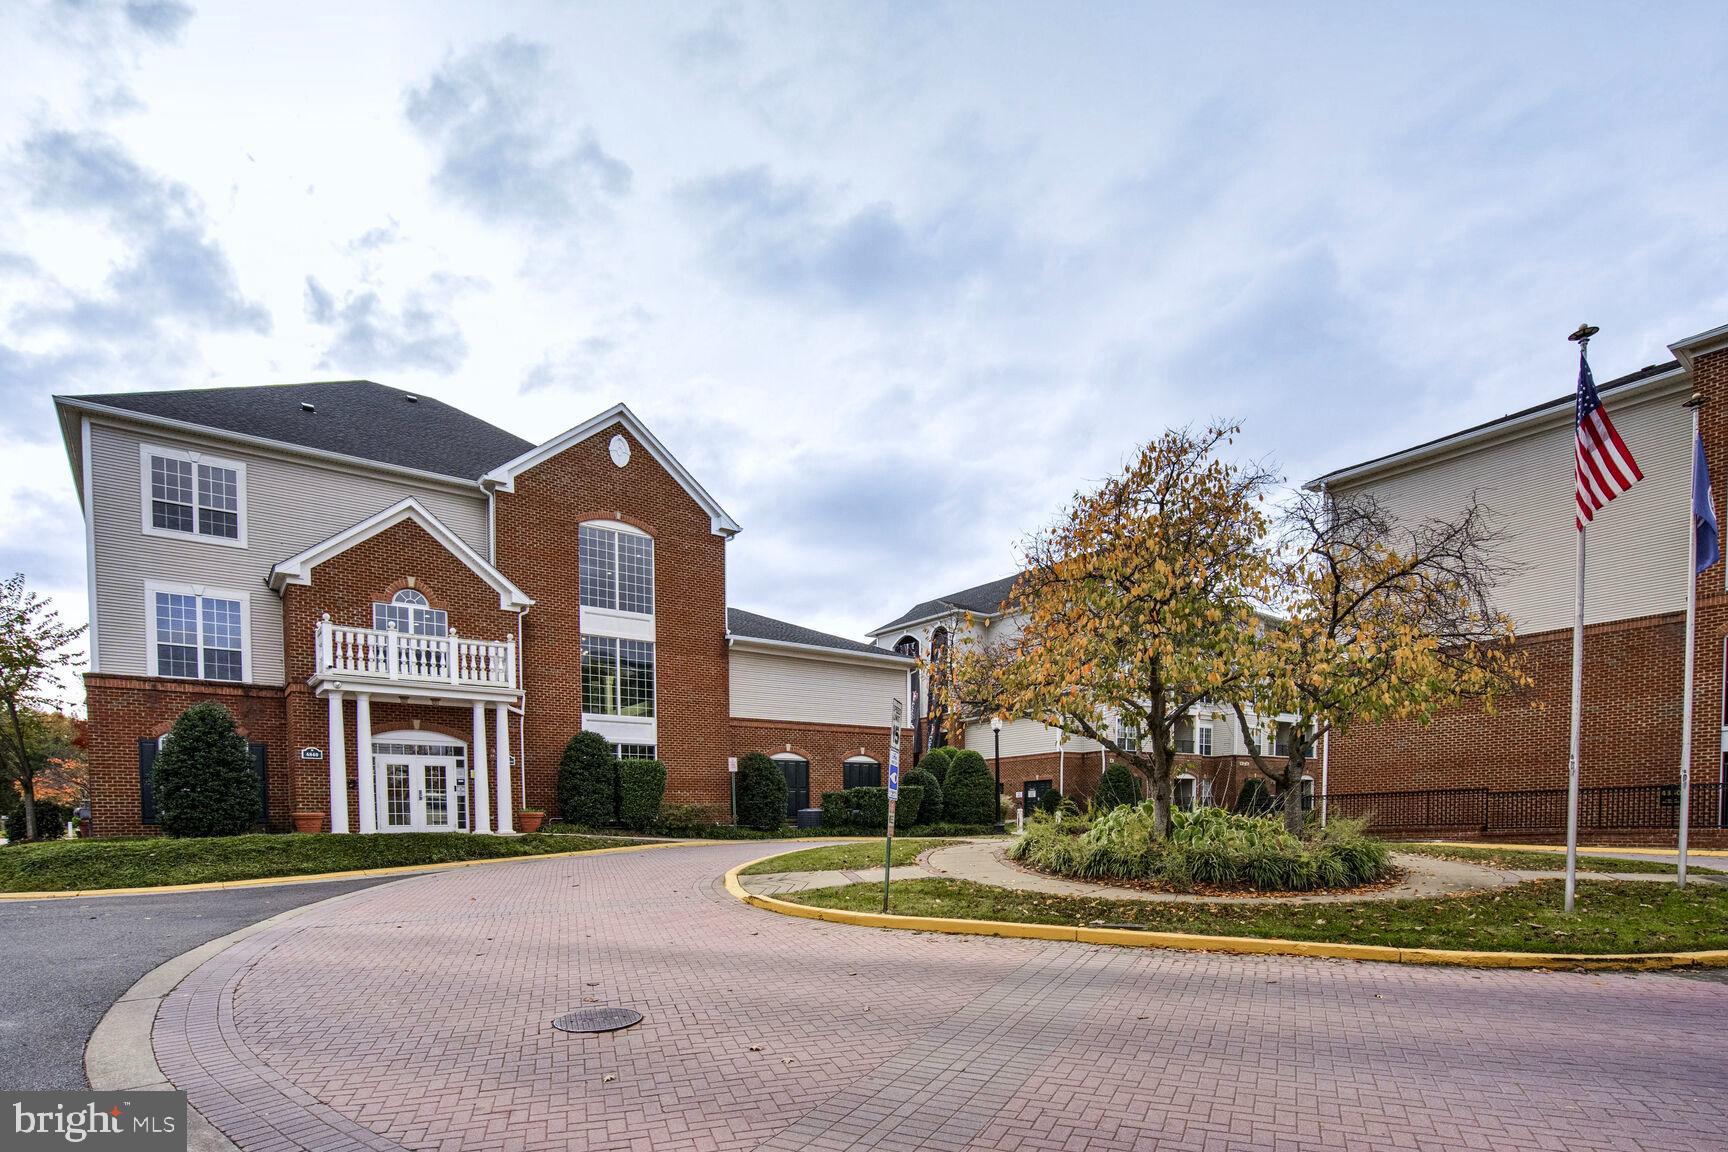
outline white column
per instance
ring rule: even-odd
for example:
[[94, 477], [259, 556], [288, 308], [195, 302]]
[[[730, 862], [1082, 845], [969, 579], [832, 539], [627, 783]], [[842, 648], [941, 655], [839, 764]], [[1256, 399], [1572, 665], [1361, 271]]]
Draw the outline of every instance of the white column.
[[329, 722], [327, 756], [329, 771], [330, 803], [329, 814], [330, 828], [333, 833], [347, 833], [349, 829], [346, 778], [347, 772], [343, 707], [344, 697], [343, 692], [332, 692], [328, 698]]
[[514, 799], [511, 784], [509, 726], [508, 705], [499, 704], [495, 706], [497, 794], [497, 825], [499, 833], [510, 833], [514, 831], [513, 826]]
[[356, 695], [356, 754], [358, 770], [359, 831], [363, 834], [375, 833], [378, 829], [376, 814], [376, 786], [372, 752], [372, 736], [369, 695], [362, 693]]
[[481, 833], [489, 833], [493, 830], [490, 809], [490, 786], [486, 742], [485, 707], [483, 703], [475, 702], [472, 708], [473, 732], [473, 749], [472, 758], [475, 782], [476, 830]]

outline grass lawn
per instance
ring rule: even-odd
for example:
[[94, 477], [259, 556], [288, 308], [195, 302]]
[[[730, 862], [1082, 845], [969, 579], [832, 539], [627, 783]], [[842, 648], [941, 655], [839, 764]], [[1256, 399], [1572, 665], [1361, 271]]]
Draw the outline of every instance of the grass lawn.
[[[751, 875], [811, 871], [852, 870], [883, 867], [883, 843], [879, 840], [873, 843], [853, 843], [798, 851], [754, 864], [743, 870], [743, 875]], [[923, 851], [956, 843], [952, 840], [942, 839], [896, 837], [893, 843], [893, 865], [899, 867], [912, 864]]]
[[[1216, 904], [1105, 900], [1014, 891], [961, 881], [926, 879], [893, 884], [890, 910], [895, 914], [1072, 925], [1119, 924], [1164, 931], [1392, 946], [1507, 951], [1601, 953], [1685, 951], [1728, 948], [1728, 886], [1705, 884], [1685, 888], [1641, 882], [1594, 881], [1580, 884], [1575, 915], [1561, 912], [1562, 881], [1537, 881], [1498, 891], [1433, 900], [1371, 901], [1348, 904]], [[880, 912], [881, 886], [858, 884], [780, 897], [808, 905]]]
[[[1390, 843], [1389, 847], [1394, 851], [1440, 858], [1511, 870], [1563, 871], [1565, 866], [1564, 854], [1493, 848], [1484, 848], [1415, 843]], [[1674, 875], [1678, 870], [1675, 865], [1657, 861], [1590, 856], [1579, 854], [1577, 865], [1580, 872], [1618, 872]], [[1689, 862], [1689, 873], [1718, 873], [1719, 869], [1698, 866]]]
[[0, 847], [0, 892], [61, 891], [154, 886], [264, 878], [490, 858], [502, 858], [618, 846], [639, 842], [617, 837], [546, 835], [491, 836], [462, 833], [409, 833], [384, 835], [260, 834], [215, 838], [56, 841]]

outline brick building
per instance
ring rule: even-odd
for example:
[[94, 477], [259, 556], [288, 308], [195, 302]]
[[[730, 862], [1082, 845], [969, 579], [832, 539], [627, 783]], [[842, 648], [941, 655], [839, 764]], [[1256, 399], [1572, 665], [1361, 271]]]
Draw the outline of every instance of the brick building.
[[759, 750], [782, 763], [795, 809], [844, 783], [878, 783], [888, 751], [890, 707], [906, 695], [908, 657], [726, 606], [726, 545], [739, 526], [623, 404], [537, 445], [437, 401], [364, 381], [326, 383], [56, 398], [57, 409], [84, 512], [90, 601], [89, 746], [93, 834], [147, 835], [156, 825], [150, 772], [161, 738], [188, 704], [211, 699], [231, 710], [251, 744], [269, 826], [318, 825], [336, 831], [513, 830], [522, 810], [554, 810], [557, 762], [574, 732], [599, 731], [621, 754], [658, 757], [668, 765], [667, 804], [700, 806], [724, 821], [731, 805], [730, 759]]
[[[1409, 720], [1360, 725], [1331, 739], [1325, 772], [1331, 810], [1371, 812], [1382, 827], [1458, 835], [1550, 837], [1565, 827], [1576, 537], [1574, 525], [1574, 395], [1568, 393], [1521, 412], [1320, 477], [1311, 486], [1335, 492], [1368, 492], [1403, 518], [1454, 515], [1476, 497], [1505, 534], [1504, 558], [1514, 569], [1498, 588], [1497, 606], [1514, 620], [1531, 685], [1485, 713], [1479, 706], [1459, 707], [1425, 724]], [[1584, 691], [1581, 733], [1581, 834], [1599, 841], [1672, 837], [1677, 825], [1692, 441], [1688, 397], [1702, 396], [1702, 437], [1719, 498], [1728, 472], [1728, 330], [1728, 325], [1670, 345], [1677, 359], [1602, 384], [1598, 391], [1646, 477], [1596, 516], [1588, 531]], [[1691, 814], [1694, 843], [1724, 843], [1723, 775], [1728, 759], [1728, 705], [1722, 674], [1728, 657], [1728, 601], [1721, 564], [1699, 576]]]

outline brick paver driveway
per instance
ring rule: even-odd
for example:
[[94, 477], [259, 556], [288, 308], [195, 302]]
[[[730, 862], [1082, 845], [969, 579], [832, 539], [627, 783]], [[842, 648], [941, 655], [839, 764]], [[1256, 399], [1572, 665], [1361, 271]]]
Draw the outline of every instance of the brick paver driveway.
[[[409, 879], [365, 891], [253, 937], [204, 965], [165, 1002], [154, 1032], [158, 1061], [195, 1104], [245, 1148], [590, 1149], [610, 1148], [1263, 1149], [1722, 1149], [1728, 1146], [1728, 985], [1657, 975], [1500, 973], [1178, 953], [859, 929], [784, 918], [736, 904], [715, 877], [763, 848], [745, 843], [496, 866]], [[647, 1016], [635, 1029], [603, 1036], [566, 1035], [548, 1027], [552, 1016], [587, 1003], [634, 1005]]]

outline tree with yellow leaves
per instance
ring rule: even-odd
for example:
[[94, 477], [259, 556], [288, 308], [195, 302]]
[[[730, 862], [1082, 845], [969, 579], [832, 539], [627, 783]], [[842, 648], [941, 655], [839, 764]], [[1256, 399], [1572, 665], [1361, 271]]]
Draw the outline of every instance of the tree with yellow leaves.
[[[1018, 623], [1018, 632], [993, 643], [980, 642], [974, 627], [957, 636], [947, 688], [957, 697], [955, 711], [966, 716], [1031, 717], [1094, 741], [1150, 781], [1157, 835], [1167, 836], [1172, 808], [1176, 721], [1202, 700], [1227, 700], [1249, 668], [1255, 603], [1263, 596], [1267, 570], [1262, 503], [1274, 477], [1263, 467], [1232, 462], [1220, 455], [1239, 429], [1219, 422], [1200, 430], [1170, 430], [1140, 449], [1133, 461], [1095, 490], [1078, 493], [1058, 522], [1022, 545], [1023, 570], [1002, 611]], [[1139, 739], [1125, 738], [1116, 721]]]
[[1329, 730], [1388, 716], [1430, 718], [1436, 710], [1471, 697], [1491, 707], [1496, 694], [1526, 681], [1511, 651], [1513, 625], [1489, 603], [1492, 590], [1508, 572], [1499, 548], [1502, 538], [1484, 509], [1473, 503], [1457, 516], [1403, 524], [1370, 495], [1303, 491], [1289, 501], [1271, 557], [1267, 604], [1279, 618], [1249, 651], [1251, 674], [1239, 678], [1232, 708], [1246, 731], [1245, 701], [1263, 715], [1294, 714], [1285, 764], [1273, 766], [1252, 741], [1249, 749], [1256, 768], [1275, 783], [1288, 830], [1302, 832], [1301, 779], [1318, 740]]

